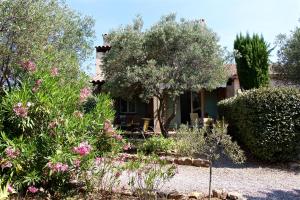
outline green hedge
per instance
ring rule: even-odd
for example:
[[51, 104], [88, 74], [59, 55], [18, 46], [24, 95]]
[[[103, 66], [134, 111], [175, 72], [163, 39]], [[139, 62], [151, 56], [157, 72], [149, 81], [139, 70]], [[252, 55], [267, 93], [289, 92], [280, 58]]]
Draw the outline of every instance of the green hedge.
[[251, 153], [259, 159], [267, 161], [286, 161], [295, 159], [299, 155], [300, 141], [300, 90], [293, 88], [262, 88], [258, 89], [247, 91], [240, 95], [232, 98], [221, 101], [218, 105], [220, 117], [221, 115], [230, 123], [232, 135], [248, 148]]

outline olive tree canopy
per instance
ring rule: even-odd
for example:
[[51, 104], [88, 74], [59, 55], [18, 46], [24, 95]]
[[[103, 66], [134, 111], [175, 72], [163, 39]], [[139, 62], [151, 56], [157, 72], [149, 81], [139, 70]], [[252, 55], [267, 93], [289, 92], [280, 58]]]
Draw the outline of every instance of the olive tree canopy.
[[219, 44], [217, 35], [204, 24], [202, 20], [198, 21], [191, 21], [183, 19], [178, 22], [175, 15], [171, 14], [163, 17], [155, 24], [148, 29], [142, 30], [143, 22], [141, 17], [137, 17], [131, 25], [123, 26], [110, 32], [107, 39], [111, 46], [111, 50], [105, 54], [103, 69], [105, 75], [106, 81], [105, 87], [115, 96], [126, 98], [138, 97], [145, 101], [149, 101], [151, 98], [155, 97], [160, 101], [157, 115], [162, 133], [167, 137], [167, 129], [171, 121], [175, 117], [176, 107], [176, 101], [174, 101], [172, 112], [167, 112], [167, 99], [174, 99], [184, 92], [188, 90], [198, 91], [203, 88], [209, 89], [213, 89], [225, 83], [228, 76], [224, 68], [222, 56], [223, 52]]

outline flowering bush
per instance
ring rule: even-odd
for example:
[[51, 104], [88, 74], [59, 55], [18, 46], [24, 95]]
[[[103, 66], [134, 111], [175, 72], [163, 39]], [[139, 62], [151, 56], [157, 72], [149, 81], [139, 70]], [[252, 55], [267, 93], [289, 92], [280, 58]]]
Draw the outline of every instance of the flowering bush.
[[92, 97], [91, 89], [86, 85], [87, 81], [84, 77], [76, 77], [77, 81], [67, 82], [63, 78], [57, 67], [50, 68], [42, 71], [32, 61], [26, 61], [20, 65], [28, 74], [27, 80], [24, 80], [19, 88], [15, 88], [6, 94], [2, 99], [0, 107], [1, 126], [0, 147], [0, 174], [4, 181], [10, 181], [10, 187], [16, 191], [25, 194], [38, 194], [43, 191], [47, 191], [51, 193], [68, 190], [68, 186], [72, 180], [76, 180], [83, 181], [86, 185], [91, 180], [88, 175], [95, 166], [98, 156], [112, 156], [122, 150], [125, 143], [116, 132], [113, 136], [103, 132], [103, 125], [105, 120], [112, 120], [114, 115], [111, 99], [106, 95], [101, 95], [94, 97], [95, 101], [95, 106], [90, 109], [89, 112], [85, 112], [84, 105], [88, 98]]
[[141, 199], [157, 199], [157, 194], [164, 184], [169, 180], [176, 174], [177, 170], [177, 166], [173, 164], [169, 166], [166, 160], [157, 156], [153, 154], [152, 156], [147, 156], [139, 155], [138, 159], [131, 161], [127, 164], [126, 169], [128, 169], [129, 183], [127, 183], [131, 186], [131, 190]]

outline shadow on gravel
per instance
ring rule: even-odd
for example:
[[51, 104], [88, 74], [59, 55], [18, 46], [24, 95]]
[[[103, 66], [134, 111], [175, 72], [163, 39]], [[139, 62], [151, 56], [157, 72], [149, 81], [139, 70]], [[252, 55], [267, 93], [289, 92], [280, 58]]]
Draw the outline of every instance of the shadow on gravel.
[[277, 190], [273, 190], [270, 192], [260, 192], [266, 197], [257, 197], [246, 195], [244, 196], [249, 200], [283, 200], [300, 200], [300, 190], [294, 189], [296, 190], [289, 191]]

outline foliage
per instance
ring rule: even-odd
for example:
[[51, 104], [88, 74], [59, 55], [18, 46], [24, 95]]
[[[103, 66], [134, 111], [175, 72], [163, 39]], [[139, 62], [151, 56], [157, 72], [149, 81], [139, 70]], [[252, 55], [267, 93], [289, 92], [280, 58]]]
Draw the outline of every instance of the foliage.
[[246, 37], [241, 34], [237, 36], [234, 42], [234, 49], [239, 53], [235, 56], [235, 60], [237, 65], [237, 70], [240, 82], [242, 88], [245, 89], [257, 88], [263, 86], [267, 86], [269, 83], [269, 60], [268, 58], [272, 49], [268, 50], [268, 45], [264, 40], [263, 36], [259, 36], [254, 33], [252, 37], [247, 33]]
[[69, 8], [62, 0], [30, 0], [26, 1], [20, 0], [6, 0], [0, 2], [0, 64], [1, 62], [0, 88], [16, 86], [26, 75], [20, 68], [20, 63], [28, 62], [28, 59], [32, 60], [45, 70], [55, 66], [59, 67], [59, 72], [67, 75], [62, 77], [70, 81], [79, 76], [79, 62], [83, 61], [88, 58], [93, 50], [92, 43], [93, 45], [94, 33], [93, 29], [94, 21], [89, 17], [83, 17], [78, 13]]
[[277, 36], [277, 43], [279, 47], [278, 56], [278, 62], [276, 66], [275, 67], [275, 72], [277, 72], [281, 77], [282, 78], [287, 80], [293, 82], [299, 83], [300, 79], [300, 64], [299, 60], [300, 50], [299, 46], [300, 44], [300, 27], [296, 27], [291, 33], [291, 35], [287, 36], [288, 35], [281, 34]]
[[185, 125], [181, 125], [179, 129], [176, 132], [175, 138], [176, 144], [176, 149], [180, 155], [187, 156], [195, 157], [200, 155], [202, 153], [201, 151], [204, 145], [205, 141], [204, 139], [205, 129], [200, 129], [195, 127], [193, 128], [189, 128], [189, 127]]
[[234, 136], [248, 148], [253, 155], [262, 160], [271, 161], [284, 161], [293, 159], [297, 154], [297, 148], [300, 143], [300, 94], [299, 90], [290, 88], [262, 88], [248, 91], [234, 98], [224, 100], [219, 103], [220, 114], [225, 116], [225, 118], [229, 123], [234, 132]]
[[[155, 97], [160, 101], [157, 115], [163, 135], [168, 136], [167, 130], [170, 123], [175, 115], [177, 103], [173, 100], [187, 90], [199, 90], [203, 88], [212, 89], [226, 82], [227, 74], [223, 66], [222, 51], [218, 43], [217, 35], [204, 24], [200, 21], [188, 21], [183, 19], [179, 22], [176, 21], [176, 16], [172, 14], [167, 16], [162, 17], [160, 21], [152, 26], [147, 30], [143, 31], [142, 28], [143, 23], [141, 18], [137, 17], [132, 25], [128, 25], [112, 31], [108, 35], [108, 40], [112, 48], [105, 54], [104, 58], [103, 71], [105, 75], [106, 81], [105, 87], [110, 91], [113, 96], [120, 96], [127, 99], [130, 98], [138, 97], [145, 101], [148, 101]], [[168, 101], [172, 103], [173, 107], [170, 112], [167, 111]]]
[[176, 165], [170, 165], [164, 160], [155, 155], [145, 157], [142, 155], [140, 153], [138, 159], [133, 161], [128, 162], [126, 167], [128, 171], [129, 179], [129, 184], [132, 190], [139, 198], [144, 199], [157, 199], [157, 192], [162, 188], [164, 184], [174, 176], [177, 170]]
[[173, 139], [169, 138], [165, 138], [161, 136], [153, 136], [146, 140], [141, 147], [141, 151], [147, 154], [157, 153], [162, 152], [167, 152], [173, 149], [174, 147], [174, 143]]
[[[94, 173], [90, 170], [95, 166], [95, 159], [100, 156], [112, 156], [121, 150], [124, 143], [123, 139], [116, 133], [108, 134], [102, 131], [105, 120], [112, 120], [114, 116], [111, 99], [106, 95], [103, 94], [96, 97], [97, 103], [88, 113], [84, 113], [84, 104], [91, 95], [91, 90], [86, 86], [84, 78], [78, 78], [76, 82], [69, 82], [62, 78], [63, 74], [53, 73], [53, 70], [46, 70], [38, 68], [34, 71], [28, 72], [28, 79], [23, 82], [22, 86], [15, 88], [9, 92], [2, 98], [0, 115], [3, 126], [0, 138], [0, 154], [1, 176], [5, 181], [10, 180], [13, 187], [19, 192], [24, 194], [37, 193], [41, 192], [40, 188], [53, 194], [55, 192], [65, 192], [69, 190], [68, 186], [71, 180], [76, 180], [83, 181], [87, 186], [91, 186], [89, 174]], [[102, 144], [102, 148], [97, 147]]]

